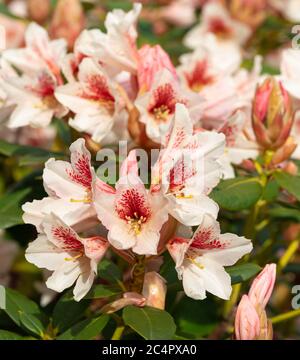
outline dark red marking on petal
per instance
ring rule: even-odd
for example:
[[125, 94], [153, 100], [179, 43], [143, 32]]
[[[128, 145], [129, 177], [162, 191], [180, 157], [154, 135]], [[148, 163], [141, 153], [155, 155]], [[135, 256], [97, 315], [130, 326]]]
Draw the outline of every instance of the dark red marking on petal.
[[170, 171], [169, 176], [169, 188], [170, 192], [177, 192], [183, 189], [187, 180], [194, 176], [196, 174], [196, 170], [190, 167], [187, 167], [183, 157], [183, 159], [178, 160], [174, 166]]
[[27, 86], [27, 89], [31, 91], [37, 95], [42, 98], [53, 97], [55, 89], [55, 83], [53, 79], [48, 73], [44, 72], [38, 76], [38, 80], [36, 85]]
[[84, 154], [77, 152], [75, 154], [75, 161], [73, 161], [72, 166], [72, 170], [68, 169], [66, 170], [69, 177], [75, 182], [83, 186], [89, 190], [91, 190], [93, 177], [92, 178], [92, 174], [90, 166], [90, 161], [89, 157], [85, 154]]
[[53, 226], [52, 229], [52, 234], [56, 241], [57, 239], [58, 246], [62, 249], [66, 251], [77, 251], [82, 249], [83, 247], [82, 243], [78, 240], [76, 235], [73, 231], [72, 229], [62, 226]]
[[209, 227], [201, 230], [197, 232], [191, 245], [191, 247], [203, 250], [218, 249], [222, 249], [226, 247], [226, 244], [221, 242], [219, 238], [215, 236], [213, 229]]
[[116, 211], [121, 219], [128, 221], [129, 220], [142, 219], [144, 223], [149, 219], [151, 215], [151, 211], [146, 199], [144, 195], [137, 190], [132, 188], [126, 190], [121, 194], [120, 198], [117, 202], [116, 207]]
[[155, 89], [153, 93], [152, 99], [148, 108], [148, 112], [153, 115], [159, 121], [165, 121], [168, 119], [169, 115], [173, 115], [175, 111], [175, 107], [176, 103], [187, 104], [187, 100], [181, 99], [178, 98], [176, 93], [171, 84], [167, 83], [160, 86]]
[[231, 27], [228, 26], [224, 21], [224, 20], [218, 17], [213, 17], [209, 20], [208, 31], [213, 33], [220, 37], [227, 38], [231, 37], [233, 32]]
[[213, 76], [209, 75], [208, 72], [208, 65], [207, 60], [201, 60], [196, 63], [196, 64], [194, 68], [191, 72], [185, 72], [184, 74], [188, 85], [193, 91], [198, 92], [205, 86], [211, 84], [214, 80]]
[[114, 106], [115, 100], [109, 89], [108, 84], [106, 79], [103, 75], [97, 74], [95, 75], [91, 75], [87, 78], [85, 90], [81, 93], [81, 97], [94, 101], [97, 101], [102, 103], [109, 108], [113, 110]]

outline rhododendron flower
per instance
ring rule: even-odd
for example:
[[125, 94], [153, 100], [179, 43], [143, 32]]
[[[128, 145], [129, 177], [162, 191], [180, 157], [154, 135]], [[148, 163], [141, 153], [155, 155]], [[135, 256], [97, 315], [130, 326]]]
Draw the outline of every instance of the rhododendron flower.
[[211, 2], [203, 6], [201, 18], [201, 23], [193, 28], [186, 36], [184, 40], [185, 45], [191, 48], [197, 48], [201, 43], [208, 33], [212, 33], [217, 36], [220, 41], [231, 41], [241, 45], [245, 43], [251, 34], [251, 29], [246, 25], [240, 22], [233, 19], [223, 5], [217, 2]]
[[116, 102], [115, 90], [111, 81], [103, 69], [96, 62], [89, 58], [85, 58], [79, 66], [78, 81], [57, 88], [55, 94], [56, 98], [64, 105], [77, 115], [72, 119], [68, 123], [78, 131], [84, 131], [91, 135], [94, 141], [99, 142], [109, 133], [113, 125], [115, 116], [118, 109]]
[[180, 59], [181, 64], [178, 68], [178, 72], [185, 87], [194, 92], [200, 94], [203, 99], [202, 107], [203, 111], [201, 118], [202, 122], [207, 121], [214, 124], [226, 120], [237, 106], [238, 93], [235, 80], [233, 76], [240, 66], [241, 59], [241, 55], [240, 51], [235, 44], [227, 43], [219, 45], [213, 36], [212, 40], [203, 44], [192, 53], [183, 55]]
[[94, 170], [91, 166], [90, 159], [90, 154], [85, 147], [83, 139], [79, 139], [70, 146], [71, 158], [71, 163], [51, 158], [46, 162], [43, 174], [43, 180], [45, 189], [49, 196], [42, 199], [26, 203], [21, 207], [24, 211], [23, 219], [25, 223], [29, 223], [35, 225], [39, 231], [41, 224], [46, 214], [54, 213], [62, 218], [68, 225], [72, 226], [83, 221], [85, 228], [90, 225], [87, 220], [95, 216], [95, 211], [92, 204], [93, 196], [93, 188], [96, 180]]
[[238, 165], [242, 163], [243, 160], [250, 159], [255, 159], [259, 152], [258, 146], [255, 141], [255, 137], [251, 126], [250, 119], [246, 112], [242, 110], [238, 110], [230, 116], [228, 120], [219, 128], [219, 132], [223, 133], [226, 137], [226, 150], [220, 162], [223, 168], [224, 178], [232, 178], [235, 176], [232, 164]]
[[135, 3], [132, 10], [126, 13], [122, 10], [116, 9], [108, 13], [105, 22], [107, 33], [104, 33], [97, 29], [89, 30], [90, 37], [90, 41], [86, 42], [82, 42], [78, 49], [80, 52], [89, 56], [94, 56], [109, 67], [113, 72], [117, 73], [124, 70], [134, 74], [136, 73], [138, 60], [138, 54], [135, 42], [137, 37], [136, 25], [137, 19], [141, 10], [141, 4]]
[[95, 194], [95, 206], [99, 219], [108, 230], [108, 240], [115, 248], [123, 250], [132, 248], [135, 253], [143, 255], [148, 255], [157, 254], [157, 248], [160, 237], [160, 232], [162, 225], [168, 220], [167, 202], [161, 194], [152, 194], [145, 186], [138, 175], [138, 171], [135, 152], [133, 150], [122, 165], [120, 178], [116, 184], [115, 189], [107, 186], [104, 188], [97, 187]]
[[29, 244], [25, 254], [26, 259], [30, 262], [41, 268], [45, 268], [53, 272], [46, 282], [47, 287], [56, 291], [60, 292], [76, 283], [73, 292], [75, 301], [81, 300], [89, 291], [93, 283], [97, 270], [97, 265], [104, 255], [108, 247], [108, 242], [104, 239], [98, 236], [87, 238], [82, 238], [71, 228], [64, 223], [60, 218], [53, 214], [50, 214], [43, 220], [42, 225], [43, 233], [39, 234], [38, 238]]
[[171, 215], [184, 224], [191, 226], [198, 225], [202, 220], [203, 215], [208, 212], [216, 218], [218, 211], [218, 205], [207, 196], [210, 192], [218, 183], [222, 175], [222, 169], [218, 159], [224, 154], [225, 136], [214, 132], [202, 131], [194, 134], [192, 123], [187, 110], [183, 104], [177, 104], [174, 120], [174, 125], [168, 136], [168, 141], [165, 149], [162, 149], [161, 153], [157, 162], [152, 169], [152, 182], [151, 191], [156, 192], [161, 188], [168, 202], [168, 209]]
[[211, 293], [223, 299], [228, 300], [231, 293], [231, 282], [229, 274], [225, 271], [224, 266], [230, 266], [237, 262], [242, 256], [248, 253], [252, 250], [252, 245], [250, 240], [231, 233], [221, 234], [219, 224], [212, 216], [207, 214], [203, 218], [203, 220], [193, 235], [192, 239], [178, 238], [174, 238], [166, 245], [169, 251], [176, 264], [176, 268], [179, 279], [182, 279], [184, 291], [190, 297], [194, 299], [204, 299], [206, 296], [206, 291]]
[[192, 120], [195, 122], [199, 120], [202, 109], [202, 100], [199, 95], [189, 91], [181, 89], [178, 79], [169, 71], [166, 69], [161, 71], [157, 74], [149, 92], [147, 92], [137, 97], [135, 104], [140, 113], [140, 121], [146, 125], [146, 132], [148, 137], [153, 141], [164, 144], [166, 140], [164, 140], [170, 128], [175, 111], [177, 102], [186, 105], [190, 112]]
[[33, 76], [37, 73], [48, 71], [53, 75], [58, 84], [62, 84], [62, 79], [60, 71], [60, 64], [62, 59], [66, 53], [66, 43], [64, 39], [50, 41], [46, 30], [40, 26], [32, 22], [28, 27], [25, 34], [25, 39], [26, 47], [19, 49], [10, 49], [3, 52], [3, 58], [25, 74]]
[[55, 99], [54, 95], [55, 89], [57, 85], [56, 78], [49, 72], [45, 70], [38, 73], [34, 76], [23, 75], [22, 77], [6, 77], [2, 70], [2, 77], [0, 81], [1, 86], [7, 94], [8, 100], [12, 103], [17, 105], [11, 114], [9, 119], [8, 126], [12, 128], [16, 128], [28, 125], [35, 127], [45, 127], [49, 125], [54, 116], [60, 117], [65, 115], [68, 111]]

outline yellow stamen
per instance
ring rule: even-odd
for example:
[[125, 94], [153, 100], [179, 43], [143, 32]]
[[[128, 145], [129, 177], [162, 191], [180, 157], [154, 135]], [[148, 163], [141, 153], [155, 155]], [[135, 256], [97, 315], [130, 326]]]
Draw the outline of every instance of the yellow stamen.
[[186, 258], [190, 261], [200, 269], [203, 270], [205, 268], [204, 265], [201, 264], [195, 261], [196, 260], [191, 257]]
[[65, 261], [75, 261], [79, 258], [83, 256], [83, 253], [81, 253], [73, 257], [69, 258], [64, 258]]
[[179, 199], [181, 198], [188, 199], [192, 199], [193, 197], [193, 195], [186, 195], [182, 193], [178, 194], [176, 194], [175, 197]]

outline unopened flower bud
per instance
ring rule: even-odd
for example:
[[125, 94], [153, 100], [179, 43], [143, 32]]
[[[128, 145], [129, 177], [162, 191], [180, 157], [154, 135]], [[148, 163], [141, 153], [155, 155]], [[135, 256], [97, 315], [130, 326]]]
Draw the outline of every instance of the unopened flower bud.
[[84, 28], [85, 24], [85, 18], [83, 10], [79, 0], [59, 0], [55, 10], [53, 16], [50, 26], [49, 33], [52, 38], [66, 38], [69, 48], [72, 48], [76, 39]]
[[291, 175], [296, 176], [298, 174], [298, 170], [299, 170], [297, 165], [292, 161], [288, 161], [285, 165], [283, 169], [283, 171], [290, 174]]
[[259, 314], [260, 325], [260, 329], [259, 336], [256, 338], [259, 340], [272, 340], [273, 338], [273, 330], [272, 323], [267, 317], [266, 311], [263, 308], [262, 310]]
[[164, 310], [165, 306], [165, 300], [167, 288], [166, 287], [166, 282], [164, 278], [160, 276], [157, 272], [152, 271], [145, 274], [142, 294], [146, 300], [146, 305], [149, 306]]
[[28, 0], [27, 3], [28, 12], [30, 19], [38, 23], [44, 23], [47, 19], [50, 13], [50, 0]]
[[235, 321], [235, 338], [238, 340], [253, 340], [259, 337], [260, 330], [260, 322], [259, 317], [253, 305], [249, 299], [247, 295], [244, 295], [241, 300], [237, 309]]
[[285, 161], [289, 159], [294, 152], [297, 147], [297, 145], [292, 137], [289, 137], [285, 143], [281, 148], [277, 149], [273, 156], [271, 161], [271, 165], [276, 165], [280, 164]]
[[259, 305], [264, 309], [268, 302], [272, 293], [274, 287], [276, 276], [276, 264], [267, 264], [264, 268], [262, 272], [255, 278], [251, 286], [249, 293], [249, 298], [252, 303], [255, 307]]
[[262, 84], [257, 87], [253, 103], [252, 114], [252, 124], [258, 144], [264, 149], [275, 150], [281, 147], [287, 140], [290, 134], [294, 116], [293, 115], [291, 99], [286, 91], [283, 87], [282, 84], [272, 77], [268, 77]]

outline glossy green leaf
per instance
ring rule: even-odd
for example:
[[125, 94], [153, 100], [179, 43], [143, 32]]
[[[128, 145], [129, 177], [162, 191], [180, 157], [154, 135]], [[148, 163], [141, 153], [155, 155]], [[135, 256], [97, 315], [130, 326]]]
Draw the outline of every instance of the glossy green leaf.
[[40, 335], [44, 328], [47, 322], [46, 316], [42, 312], [38, 305], [34, 302], [18, 292], [14, 290], [9, 288], [5, 288], [5, 305], [3, 309], [12, 320], [19, 326], [36, 334]]
[[300, 222], [300, 208], [299, 210], [297, 209], [289, 208], [282, 206], [277, 206], [269, 210], [269, 213], [271, 217], [280, 219], [293, 219], [299, 222]]
[[234, 178], [236, 179], [223, 180], [213, 191], [210, 196], [214, 200], [223, 208], [227, 210], [234, 211], [238, 211], [249, 208], [255, 204], [260, 198], [262, 194], [262, 188], [260, 183], [257, 178]]
[[119, 267], [111, 261], [108, 259], [103, 259], [99, 262], [98, 267], [98, 274], [100, 278], [106, 280], [111, 283], [118, 283], [122, 278], [122, 273]]
[[21, 202], [30, 192], [32, 190], [27, 188], [22, 190], [11, 193], [8, 193], [1, 197], [0, 198], [0, 229], [4, 229], [16, 225], [23, 223], [22, 217]]
[[168, 312], [154, 308], [150, 307], [146, 307], [142, 308], [133, 306], [127, 306], [123, 311], [123, 319], [126, 325], [131, 328], [145, 339], [148, 340], [163, 340], [172, 339], [174, 335], [176, 330], [176, 326], [174, 321], [172, 317]]
[[22, 336], [16, 333], [4, 330], [0, 330], [0, 340], [22, 340], [23, 338]]
[[292, 175], [281, 171], [276, 171], [278, 172], [275, 172], [274, 176], [281, 187], [289, 192], [289, 193], [293, 195], [300, 201], [300, 177], [299, 175], [295, 176]]
[[41, 338], [45, 329], [45, 325], [39, 317], [29, 313], [24, 312], [20, 312], [19, 314], [21, 323], [23, 326], [24, 327], [32, 333], [39, 336]]
[[90, 340], [98, 336], [106, 325], [109, 319], [109, 315], [101, 315], [100, 317], [89, 319], [87, 319], [75, 325], [62, 334], [56, 339], [60, 340]]
[[85, 311], [88, 307], [91, 301], [87, 300], [82, 300], [78, 302], [74, 300], [71, 291], [69, 291], [61, 297], [56, 304], [53, 311], [53, 327], [58, 329], [59, 333], [64, 331], [74, 324], [83, 317]]
[[209, 296], [205, 299], [200, 301], [199, 300], [195, 300], [185, 296], [178, 304], [175, 309], [173, 314], [177, 324], [178, 324], [177, 334], [179, 334], [190, 339], [198, 339], [211, 333], [217, 325], [218, 321], [217, 315], [218, 311], [217, 305], [213, 296]]
[[9, 157], [15, 156], [19, 161], [19, 165], [23, 166], [28, 165], [33, 165], [41, 163], [45, 163], [50, 157], [63, 158], [65, 154], [58, 152], [53, 152], [43, 149], [35, 147], [21, 145], [13, 144], [7, 142], [3, 140], [0, 140], [0, 154]]
[[241, 282], [246, 281], [251, 278], [255, 276], [261, 269], [262, 268], [258, 265], [253, 263], [245, 263], [247, 264], [236, 265], [231, 267], [227, 267], [226, 269], [227, 273], [231, 276], [231, 280], [232, 284], [240, 283]]
[[87, 299], [91, 299], [106, 298], [114, 296], [119, 294], [122, 292], [120, 288], [99, 284], [92, 287], [92, 288], [84, 298]]

